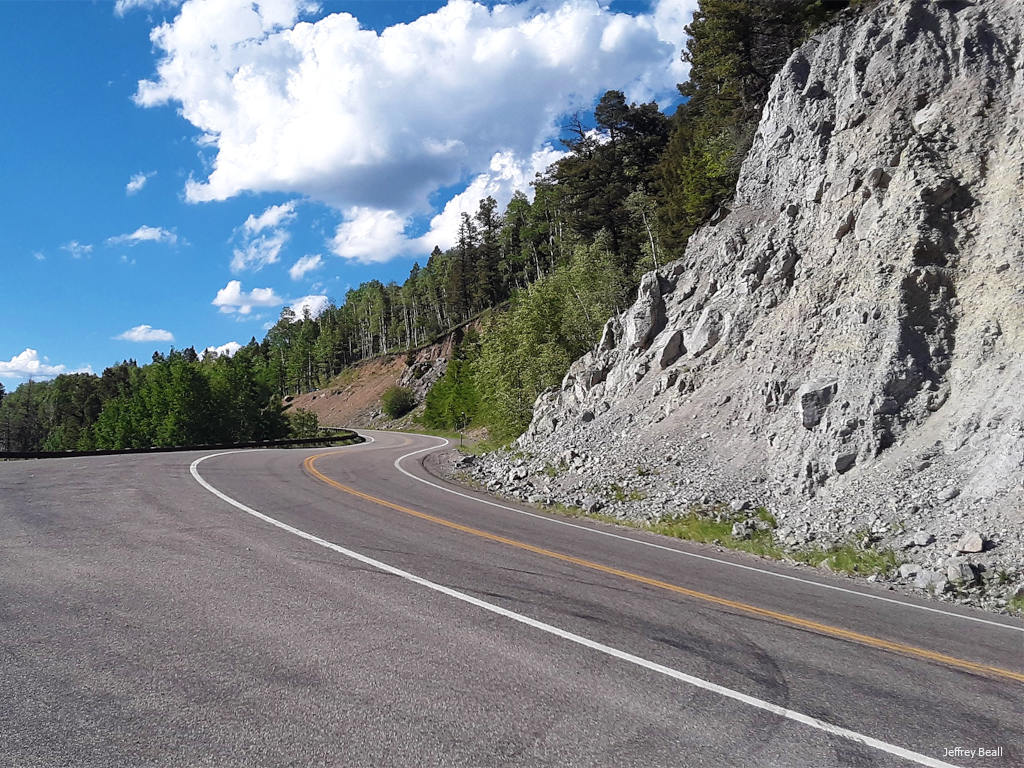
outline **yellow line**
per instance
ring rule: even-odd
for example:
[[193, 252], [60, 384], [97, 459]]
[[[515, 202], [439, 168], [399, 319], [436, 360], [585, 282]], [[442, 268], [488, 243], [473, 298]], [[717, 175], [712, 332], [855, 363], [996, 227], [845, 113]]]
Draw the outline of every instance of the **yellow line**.
[[457, 523], [376, 497], [335, 481], [318, 471], [313, 464], [320, 458], [331, 454], [312, 455], [305, 460], [304, 467], [315, 478], [341, 491], [373, 503], [471, 535], [576, 565], [743, 612], [881, 649], [925, 659], [974, 672], [991, 675], [1024, 683], [1024, 674], [996, 667], [976, 663], [928, 650], [867, 635], [712, 595], [573, 556], [561, 553]]

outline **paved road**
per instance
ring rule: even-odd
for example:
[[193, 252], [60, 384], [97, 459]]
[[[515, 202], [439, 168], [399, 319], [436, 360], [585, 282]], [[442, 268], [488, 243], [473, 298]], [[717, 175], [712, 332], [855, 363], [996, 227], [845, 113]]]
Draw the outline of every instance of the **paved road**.
[[[1011, 619], [906, 598], [877, 589], [608, 526], [541, 516], [450, 486], [427, 473], [419, 463], [439, 439], [369, 432], [374, 442], [348, 448], [62, 459], [0, 464], [0, 766], [729, 766], [1024, 766], [1024, 625]], [[1003, 748], [996, 758], [956, 751]]]

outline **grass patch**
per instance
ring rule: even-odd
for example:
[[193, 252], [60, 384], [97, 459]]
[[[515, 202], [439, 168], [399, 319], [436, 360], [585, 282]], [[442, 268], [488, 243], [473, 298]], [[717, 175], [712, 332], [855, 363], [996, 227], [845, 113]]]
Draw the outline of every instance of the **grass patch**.
[[[825, 548], [806, 548], [790, 553], [775, 541], [772, 531], [778, 524], [774, 517], [765, 507], [758, 508], [753, 516], [764, 523], [763, 529], [754, 529], [745, 537], [732, 536], [733, 524], [749, 519], [749, 515], [731, 513], [726, 507], [720, 506], [707, 509], [695, 508], [688, 511], [662, 517], [652, 522], [640, 522], [597, 513], [588, 514], [578, 507], [557, 504], [548, 507], [549, 511], [561, 515], [591, 519], [630, 527], [680, 539], [719, 546], [773, 559], [790, 559], [817, 567], [826, 562], [829, 569], [835, 572], [860, 575], [885, 574], [897, 569], [902, 561], [894, 551], [863, 548], [852, 542]], [[615, 500], [628, 500], [627, 490], [613, 483], [612, 492], [623, 497]], [[1017, 610], [1024, 612], [1024, 597], [1017, 599]]]
[[1006, 569], [1000, 569], [994, 573], [993, 579], [996, 584], [1002, 586], [1008, 584], [1012, 581], [1012, 572]]
[[818, 567], [825, 563], [831, 571], [851, 574], [862, 575], [885, 574], [895, 570], [902, 562], [893, 550], [885, 549], [879, 550], [862, 548], [851, 542], [826, 548], [811, 548], [798, 551], [791, 556], [794, 560]]
[[608, 494], [608, 498], [613, 501], [621, 503], [631, 501], [640, 501], [646, 498], [646, 494], [636, 489], [629, 489], [613, 482], [609, 487]]
[[1020, 595], [1013, 597], [1008, 601], [1007, 605], [1010, 609], [1019, 613], [1024, 613], [1024, 595]]
[[695, 512], [665, 517], [644, 526], [655, 533], [696, 542], [716, 544], [732, 549], [743, 551], [760, 556], [778, 559], [783, 556], [783, 550], [775, 544], [770, 530], [759, 531], [755, 529], [748, 538], [733, 537], [731, 532], [733, 524], [746, 518], [742, 517], [719, 519], [702, 515]]
[[462, 448], [463, 452], [478, 455], [504, 449], [509, 445], [509, 443], [500, 441], [493, 438], [487, 438], [467, 444]]

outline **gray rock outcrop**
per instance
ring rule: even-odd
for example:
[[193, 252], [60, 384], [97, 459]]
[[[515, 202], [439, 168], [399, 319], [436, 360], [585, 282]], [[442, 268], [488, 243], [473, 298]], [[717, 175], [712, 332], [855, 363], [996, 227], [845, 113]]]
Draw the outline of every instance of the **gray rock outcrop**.
[[[937, 558], [948, 557], [965, 530], [982, 531], [991, 546], [977, 557], [982, 569], [1008, 569], [1018, 581], [1024, 556], [1024, 145], [1024, 3], [993, 0], [966, 2], [894, 0], [848, 16], [795, 51], [776, 79], [726, 217], [695, 232], [681, 259], [643, 277], [636, 304], [609, 322], [598, 346], [572, 366], [561, 387], [538, 398], [532, 424], [516, 447], [545, 462], [568, 448], [592, 458], [584, 471], [559, 477], [550, 493], [567, 499], [601, 492], [600, 483], [632, 475], [640, 463], [659, 471], [648, 498], [661, 494], [663, 511], [699, 499], [751, 498], [769, 507], [792, 537], [836, 540], [865, 529], [902, 548], [908, 529], [942, 531], [936, 546], [908, 549], [928, 566], [917, 579], [932, 591], [943, 584], [947, 569]], [[636, 515], [651, 514], [652, 504], [638, 503]]]

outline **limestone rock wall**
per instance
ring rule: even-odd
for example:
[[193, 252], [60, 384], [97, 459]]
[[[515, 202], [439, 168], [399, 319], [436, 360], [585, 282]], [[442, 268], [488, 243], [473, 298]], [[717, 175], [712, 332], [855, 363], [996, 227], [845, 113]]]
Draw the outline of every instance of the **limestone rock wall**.
[[1021, 52], [1024, 4], [1005, 0], [961, 1], [893, 0], [847, 18], [796, 50], [776, 80], [727, 214], [693, 235], [683, 258], [643, 277], [635, 305], [609, 322], [597, 347], [573, 365], [559, 390], [542, 394], [520, 448], [547, 461], [569, 452], [583, 457], [578, 477], [564, 477], [550, 493], [573, 500], [598, 491], [586, 485], [626, 474], [638, 461], [670, 470], [679, 490], [659, 498], [664, 505], [696, 498], [749, 498], [772, 507], [794, 537], [835, 534], [863, 525], [895, 536], [898, 529], [931, 528], [951, 540], [974, 526], [1020, 563], [1024, 476], [1024, 63]]

